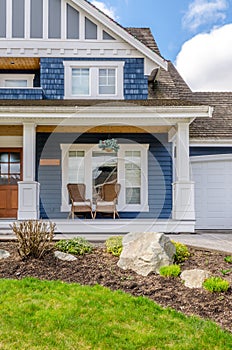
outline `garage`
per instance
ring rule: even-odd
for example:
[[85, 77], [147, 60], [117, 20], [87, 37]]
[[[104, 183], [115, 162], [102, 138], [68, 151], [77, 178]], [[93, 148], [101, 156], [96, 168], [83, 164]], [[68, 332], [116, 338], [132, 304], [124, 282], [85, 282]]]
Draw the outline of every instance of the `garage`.
[[196, 220], [196, 229], [232, 229], [232, 154], [222, 155], [198, 156], [191, 157], [191, 167], [192, 179], [195, 183], [195, 198]]

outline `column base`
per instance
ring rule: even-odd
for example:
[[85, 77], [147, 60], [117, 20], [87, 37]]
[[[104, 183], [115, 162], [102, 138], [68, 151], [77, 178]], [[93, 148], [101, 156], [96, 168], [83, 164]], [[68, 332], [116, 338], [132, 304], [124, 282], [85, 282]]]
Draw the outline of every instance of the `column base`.
[[194, 194], [194, 182], [188, 181], [181, 181], [173, 183], [173, 205], [172, 218], [175, 220], [195, 220]]
[[40, 185], [38, 182], [32, 181], [22, 181], [18, 182], [18, 215], [17, 219], [20, 220], [38, 220], [40, 216], [39, 207], [39, 193]]

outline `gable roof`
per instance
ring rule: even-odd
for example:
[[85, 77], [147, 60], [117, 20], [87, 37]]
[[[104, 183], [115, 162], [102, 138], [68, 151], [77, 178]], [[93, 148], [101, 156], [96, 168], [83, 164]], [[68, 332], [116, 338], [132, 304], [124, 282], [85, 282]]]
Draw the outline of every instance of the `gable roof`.
[[161, 57], [162, 57], [159, 49], [151, 31], [150, 28], [142, 28], [128, 27], [124, 29], [135, 38], [156, 53]]
[[161, 67], [167, 70], [167, 64], [165, 60], [158, 54], [148, 46], [141, 41], [136, 39], [132, 34], [117, 22], [108, 16], [103, 12], [87, 0], [72, 0], [76, 5], [80, 7], [91, 15], [96, 18], [112, 31], [116, 33], [120, 37], [124, 40], [128, 42], [138, 50]]

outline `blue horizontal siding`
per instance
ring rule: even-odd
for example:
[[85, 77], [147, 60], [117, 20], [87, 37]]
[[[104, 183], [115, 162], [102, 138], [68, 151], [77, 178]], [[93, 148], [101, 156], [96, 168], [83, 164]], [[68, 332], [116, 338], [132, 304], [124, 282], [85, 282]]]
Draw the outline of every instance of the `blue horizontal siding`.
[[214, 146], [216, 147], [190, 147], [190, 156], [204, 156], [209, 155], [226, 154], [231, 154], [232, 152], [232, 147], [220, 147]]
[[[172, 170], [171, 147], [170, 143], [168, 143], [166, 134], [157, 136], [149, 134], [126, 134], [123, 141], [122, 134], [113, 134], [110, 136], [118, 139], [120, 143], [135, 142], [143, 144], [144, 143], [150, 144], [148, 159], [148, 196], [149, 212], [120, 212], [120, 218], [134, 218], [165, 219], [170, 218], [172, 207]], [[61, 163], [61, 153], [60, 144], [84, 143], [97, 144], [100, 139], [104, 139], [106, 135], [100, 134], [66, 134], [60, 133], [54, 134], [38, 133], [36, 138], [37, 164], [36, 169], [37, 179], [40, 183], [40, 213], [42, 218], [67, 218], [67, 213], [60, 213], [61, 201], [61, 187], [62, 171], [61, 166], [39, 166], [40, 158], [47, 159], [59, 159]]]

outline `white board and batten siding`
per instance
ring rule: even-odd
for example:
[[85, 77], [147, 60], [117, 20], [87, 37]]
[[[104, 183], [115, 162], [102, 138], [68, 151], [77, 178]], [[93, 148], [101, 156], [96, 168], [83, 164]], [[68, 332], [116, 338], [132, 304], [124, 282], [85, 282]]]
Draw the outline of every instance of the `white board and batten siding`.
[[196, 220], [196, 229], [232, 229], [232, 155], [224, 155], [216, 155], [191, 157], [191, 164], [192, 178], [195, 183], [195, 198]]

